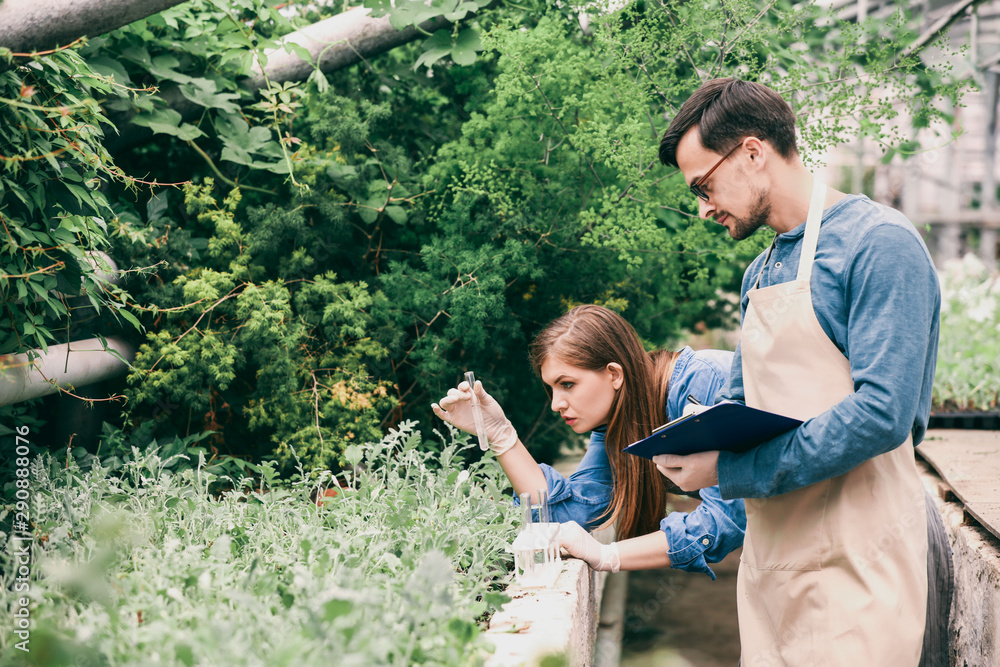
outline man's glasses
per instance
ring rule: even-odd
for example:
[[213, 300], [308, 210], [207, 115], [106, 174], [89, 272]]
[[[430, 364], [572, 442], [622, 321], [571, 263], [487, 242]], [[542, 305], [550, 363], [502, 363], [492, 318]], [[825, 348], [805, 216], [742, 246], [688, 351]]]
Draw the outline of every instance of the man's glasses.
[[709, 202], [709, 196], [702, 187], [707, 180], [716, 169], [739, 148], [743, 145], [746, 139], [745, 138], [738, 143], [728, 152], [703, 176], [694, 183], [689, 186], [690, 191], [700, 199], [705, 202]]

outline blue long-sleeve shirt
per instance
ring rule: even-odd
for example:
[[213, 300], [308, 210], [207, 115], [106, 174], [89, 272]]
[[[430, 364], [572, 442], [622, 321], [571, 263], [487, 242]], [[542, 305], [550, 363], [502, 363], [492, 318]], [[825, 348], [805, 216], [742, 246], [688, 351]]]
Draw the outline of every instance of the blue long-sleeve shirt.
[[[845, 473], [868, 459], [896, 448], [911, 434], [914, 446], [922, 440], [929, 417], [939, 332], [940, 286], [929, 254], [913, 225], [899, 212], [876, 203], [862, 195], [850, 195], [824, 212], [810, 285], [814, 310], [824, 332], [849, 360], [855, 393], [796, 429], [743, 453], [721, 452], [717, 465], [722, 498], [752, 498], [776, 496]], [[797, 273], [805, 224], [778, 236], [759, 285], [765, 287], [793, 280]], [[718, 398], [745, 402], [740, 349], [738, 345], [728, 383]], [[741, 318], [746, 312], [749, 291], [761, 269], [766, 253], [760, 254], [745, 272], [741, 293]]]
[[[671, 567], [692, 572], [703, 572], [715, 580], [715, 574], [707, 564], [719, 561], [736, 548], [742, 546], [746, 523], [743, 500], [723, 500], [717, 486], [700, 490], [701, 504], [691, 512], [671, 512], [659, 523], [666, 536]], [[604, 521], [601, 517], [610, 504], [613, 486], [612, 474], [605, 447], [605, 434], [603, 428], [592, 432], [588, 449], [574, 473], [566, 478], [546, 464], [540, 464], [547, 482], [551, 519], [559, 522], [574, 521], [590, 530]], [[681, 416], [687, 396], [692, 395], [703, 404], [710, 405], [725, 383], [732, 363], [732, 353], [718, 350], [694, 351], [688, 346], [680, 351], [669, 381], [666, 410], [668, 421]]]

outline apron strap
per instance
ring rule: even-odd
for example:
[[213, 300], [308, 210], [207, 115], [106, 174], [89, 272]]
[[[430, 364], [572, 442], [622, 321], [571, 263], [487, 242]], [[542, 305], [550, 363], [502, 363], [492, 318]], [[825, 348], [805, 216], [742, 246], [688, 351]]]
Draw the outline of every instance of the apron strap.
[[814, 181], [803, 240], [797, 276], [797, 280], [809, 282], [817, 245], [821, 222], [826, 191], [825, 185], [818, 177], [814, 176]]
[[753, 290], [758, 288], [764, 270], [769, 260], [776, 243], [777, 235], [776, 235], [769, 246], [756, 279], [753, 285], [750, 289]]

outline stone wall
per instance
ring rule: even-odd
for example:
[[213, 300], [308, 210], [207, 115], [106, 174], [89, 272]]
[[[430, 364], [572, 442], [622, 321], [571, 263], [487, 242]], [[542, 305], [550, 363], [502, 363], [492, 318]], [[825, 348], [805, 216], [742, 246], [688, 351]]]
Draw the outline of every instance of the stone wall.
[[1000, 541], [968, 516], [948, 485], [932, 470], [924, 466], [923, 482], [930, 492], [943, 518], [953, 550], [953, 561], [955, 577], [955, 588], [949, 625], [952, 643], [950, 663], [956, 667], [989, 667], [1000, 665]]
[[525, 589], [513, 584], [505, 591], [513, 599], [493, 615], [486, 636], [497, 648], [487, 664], [492, 667], [537, 666], [548, 656], [563, 656], [569, 666], [584, 667], [593, 664], [593, 653], [602, 591], [606, 573], [593, 571], [584, 561], [566, 558], [562, 563], [562, 570], [553, 587]]

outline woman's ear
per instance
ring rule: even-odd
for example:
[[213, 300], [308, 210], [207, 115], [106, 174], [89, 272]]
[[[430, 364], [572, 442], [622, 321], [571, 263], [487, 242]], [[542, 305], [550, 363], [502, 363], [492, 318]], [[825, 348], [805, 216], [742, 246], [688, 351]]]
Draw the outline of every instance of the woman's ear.
[[612, 385], [616, 391], [620, 389], [624, 382], [624, 376], [623, 367], [619, 364], [615, 362], [612, 362], [607, 365], [607, 371], [610, 372]]

